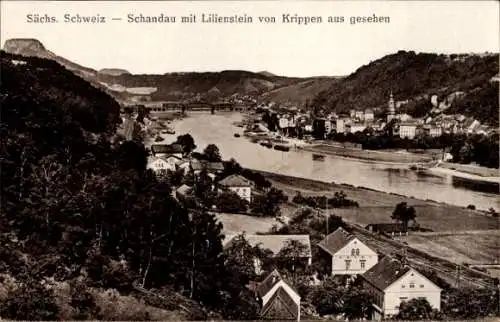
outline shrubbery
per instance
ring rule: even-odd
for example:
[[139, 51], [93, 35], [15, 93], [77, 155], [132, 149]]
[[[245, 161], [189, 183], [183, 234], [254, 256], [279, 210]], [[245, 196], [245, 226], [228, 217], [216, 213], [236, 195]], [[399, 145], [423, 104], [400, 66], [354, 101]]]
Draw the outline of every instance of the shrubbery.
[[339, 192], [336, 192], [333, 198], [328, 198], [325, 196], [318, 196], [306, 197], [302, 196], [300, 192], [296, 194], [292, 200], [295, 203], [315, 208], [326, 209], [327, 207], [327, 202], [329, 208], [359, 207], [358, 202], [346, 198], [346, 194], [342, 191]]

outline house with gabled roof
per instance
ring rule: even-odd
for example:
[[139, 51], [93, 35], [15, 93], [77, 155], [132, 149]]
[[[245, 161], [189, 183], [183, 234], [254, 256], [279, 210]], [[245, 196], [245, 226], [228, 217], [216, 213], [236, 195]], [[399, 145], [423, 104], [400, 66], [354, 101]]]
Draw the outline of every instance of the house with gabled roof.
[[173, 155], [181, 159], [183, 156], [184, 151], [182, 146], [179, 144], [153, 144], [150, 149], [153, 156], [160, 156]]
[[440, 310], [441, 306], [441, 295], [442, 289], [431, 281], [426, 277], [408, 264], [405, 260], [401, 261], [388, 256], [383, 258], [374, 266], [362, 275], [363, 288], [371, 294], [374, 300], [373, 306], [374, 311], [372, 319], [377, 320], [397, 315], [402, 302], [406, 302], [418, 298], [425, 298], [434, 309]]
[[240, 175], [234, 174], [219, 181], [218, 184], [221, 192], [225, 190], [229, 190], [234, 192], [241, 198], [251, 202], [251, 195], [253, 184], [251, 181]]
[[336, 231], [326, 236], [318, 245], [318, 247], [331, 257], [331, 275], [353, 275], [362, 274], [378, 263], [378, 254], [355, 235], [348, 232], [341, 227], [339, 227]]
[[300, 304], [301, 298], [298, 292], [281, 276], [277, 270], [273, 270], [262, 282], [254, 284], [251, 288], [255, 293], [258, 300], [261, 304], [260, 317], [264, 320], [291, 320], [300, 321]]
[[177, 165], [183, 160], [176, 155], [163, 155], [149, 156], [147, 160], [147, 169], [154, 170], [155, 174], [161, 176], [166, 175], [167, 171], [176, 171]]

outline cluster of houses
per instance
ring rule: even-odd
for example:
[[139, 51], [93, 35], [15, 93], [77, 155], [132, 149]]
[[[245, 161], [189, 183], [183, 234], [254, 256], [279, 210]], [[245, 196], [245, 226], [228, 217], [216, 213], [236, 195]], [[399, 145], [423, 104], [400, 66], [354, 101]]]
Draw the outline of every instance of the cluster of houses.
[[[229, 190], [234, 192], [241, 198], [251, 203], [252, 191], [254, 183], [242, 176], [236, 174], [230, 175], [220, 180], [216, 183], [215, 180], [217, 176], [223, 173], [225, 165], [221, 162], [210, 162], [203, 160], [199, 160], [190, 156], [186, 157], [182, 146], [178, 144], [157, 144], [151, 146], [151, 154], [148, 158], [147, 168], [152, 170], [159, 178], [165, 177], [169, 171], [173, 172], [180, 171], [186, 176], [190, 171], [197, 177], [204, 169], [213, 182], [212, 188], [215, 189], [215, 185], [217, 184], [218, 191], [221, 192]], [[192, 191], [192, 187], [188, 186], [184, 184], [176, 189], [175, 194], [176, 197], [184, 197]]]
[[[361, 277], [363, 287], [373, 297], [373, 314], [372, 319], [379, 320], [397, 315], [402, 302], [406, 302], [412, 299], [425, 298], [434, 309], [440, 310], [441, 300], [441, 288], [408, 264], [404, 257], [400, 258], [379, 254], [354, 234], [348, 232], [341, 227], [334, 232], [328, 235], [317, 245], [329, 260], [329, 272], [334, 276]], [[267, 272], [262, 270], [261, 260], [255, 259], [255, 272], [261, 276], [261, 280], [250, 283], [249, 287], [261, 303], [261, 317], [265, 319], [288, 320], [300, 320], [301, 313], [300, 306], [301, 298], [291, 281], [274, 269]], [[309, 235], [248, 235], [244, 237], [251, 246], [259, 246], [272, 252], [273, 256], [282, 256], [280, 252], [289, 242], [294, 241], [304, 245], [300, 259], [306, 265], [312, 265], [312, 253]], [[229, 246], [236, 236], [228, 236], [224, 243], [225, 248]]]
[[[450, 107], [450, 101], [462, 96], [464, 93], [454, 93], [439, 103], [436, 95], [431, 96], [430, 100], [433, 107], [426, 118], [415, 118], [405, 113], [397, 113], [400, 107], [408, 104], [408, 100], [402, 101], [395, 101], [392, 92], [389, 98], [388, 105], [383, 118], [376, 118], [375, 109], [369, 108], [362, 110], [351, 109], [348, 114], [341, 114], [331, 113], [324, 117], [314, 119], [306, 113], [298, 113], [296, 108], [284, 113], [278, 113], [278, 122], [280, 131], [285, 135], [297, 132], [297, 128], [301, 128], [302, 132], [306, 134], [313, 132], [315, 122], [319, 123], [324, 129], [325, 138], [334, 133], [354, 133], [369, 130], [375, 135], [382, 132], [391, 123], [391, 134], [401, 138], [413, 139], [420, 134], [439, 138], [443, 133], [454, 134], [473, 134], [488, 135], [497, 130], [481, 123], [473, 118], [460, 115], [444, 114], [445, 110]], [[262, 107], [272, 109], [274, 105], [269, 104]]]
[[[329, 272], [334, 276], [361, 276], [365, 288], [373, 297], [374, 319], [380, 319], [396, 315], [401, 302], [417, 298], [425, 298], [436, 309], [440, 309], [441, 289], [420, 273], [403, 261], [379, 254], [354, 234], [340, 228], [328, 235], [317, 245], [329, 262]], [[191, 171], [197, 177], [204, 169], [213, 181], [213, 188], [220, 192], [230, 190], [237, 194], [240, 198], [251, 201], [254, 184], [246, 178], [236, 174], [230, 175], [215, 183], [215, 178], [225, 171], [223, 162], [209, 162], [185, 156], [181, 145], [176, 144], [162, 145], [151, 145], [151, 155], [148, 160], [148, 168], [153, 170], [160, 177], [165, 175], [170, 171], [182, 171], [186, 174]], [[254, 261], [255, 269], [261, 280], [250, 283], [249, 287], [261, 304], [261, 318], [277, 320], [300, 320], [301, 312], [301, 297], [290, 281], [276, 270], [264, 271], [262, 262], [255, 257]], [[282, 256], [280, 251], [293, 241], [304, 246], [299, 259], [306, 266], [312, 265], [312, 253], [309, 235], [246, 235], [246, 240], [252, 246], [259, 246], [270, 251], [273, 256]], [[408, 233], [396, 224], [374, 225], [366, 226], [367, 230], [392, 236]], [[191, 193], [194, 188], [184, 184], [175, 190], [174, 194], [179, 199]], [[224, 242], [224, 247], [228, 247], [235, 236], [228, 236]]]

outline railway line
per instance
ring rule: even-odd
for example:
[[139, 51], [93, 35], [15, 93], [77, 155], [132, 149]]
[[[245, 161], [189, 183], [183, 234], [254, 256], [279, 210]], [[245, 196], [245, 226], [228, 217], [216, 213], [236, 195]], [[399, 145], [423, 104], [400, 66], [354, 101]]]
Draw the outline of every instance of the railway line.
[[473, 270], [467, 267], [447, 261], [443, 259], [434, 257], [425, 253], [410, 247], [402, 243], [368, 231], [356, 225], [349, 224], [349, 226], [355, 234], [378, 251], [384, 254], [390, 255], [401, 254], [404, 249], [407, 259], [417, 270], [419, 267], [435, 271], [437, 275], [453, 286], [462, 286], [467, 286], [477, 288], [494, 288], [494, 279], [490, 276], [481, 272]]

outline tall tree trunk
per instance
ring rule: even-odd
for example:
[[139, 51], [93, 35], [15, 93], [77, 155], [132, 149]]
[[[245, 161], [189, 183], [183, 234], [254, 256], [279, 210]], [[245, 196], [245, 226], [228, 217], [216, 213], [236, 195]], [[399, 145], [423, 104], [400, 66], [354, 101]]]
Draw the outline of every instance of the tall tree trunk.
[[149, 248], [149, 258], [148, 263], [146, 269], [144, 273], [142, 284], [143, 289], [144, 288], [147, 280], [147, 275], [148, 275], [151, 264], [152, 258], [152, 244]]

